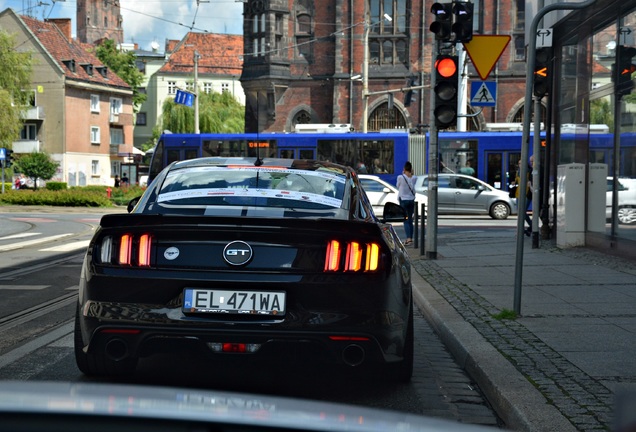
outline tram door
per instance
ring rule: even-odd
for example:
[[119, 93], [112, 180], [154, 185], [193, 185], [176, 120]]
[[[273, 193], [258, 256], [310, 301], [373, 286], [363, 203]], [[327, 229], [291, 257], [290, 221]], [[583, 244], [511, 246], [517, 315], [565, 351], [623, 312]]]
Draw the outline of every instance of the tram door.
[[497, 189], [508, 190], [509, 185], [514, 182], [518, 167], [518, 162], [521, 156], [520, 152], [504, 151], [485, 152], [486, 168], [485, 181], [489, 184]]
[[277, 156], [280, 158], [299, 159], [315, 159], [316, 151], [312, 148], [308, 148], [279, 148]]
[[200, 157], [199, 153], [199, 149], [195, 147], [190, 148], [185, 148], [167, 149], [166, 154], [167, 159], [165, 166], [166, 166], [175, 161], [178, 161], [192, 159]]

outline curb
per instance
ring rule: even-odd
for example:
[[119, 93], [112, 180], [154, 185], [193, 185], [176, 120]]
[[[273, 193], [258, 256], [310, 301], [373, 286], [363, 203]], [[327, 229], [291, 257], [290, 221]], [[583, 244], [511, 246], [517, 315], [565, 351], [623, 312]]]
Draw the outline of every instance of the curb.
[[470, 324], [418, 273], [412, 268], [413, 295], [415, 303], [457, 362], [477, 384], [508, 429], [522, 431], [543, 431], [576, 432], [576, 428], [552, 405], [548, 402], [542, 394]]

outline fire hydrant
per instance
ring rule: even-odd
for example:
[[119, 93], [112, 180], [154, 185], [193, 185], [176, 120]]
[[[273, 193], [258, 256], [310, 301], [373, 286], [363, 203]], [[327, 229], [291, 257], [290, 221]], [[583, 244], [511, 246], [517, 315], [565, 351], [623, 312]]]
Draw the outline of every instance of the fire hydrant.
[[110, 187], [107, 187], [106, 191], [107, 195], [107, 198], [111, 199], [109, 198], [111, 198], [111, 194], [112, 190]]

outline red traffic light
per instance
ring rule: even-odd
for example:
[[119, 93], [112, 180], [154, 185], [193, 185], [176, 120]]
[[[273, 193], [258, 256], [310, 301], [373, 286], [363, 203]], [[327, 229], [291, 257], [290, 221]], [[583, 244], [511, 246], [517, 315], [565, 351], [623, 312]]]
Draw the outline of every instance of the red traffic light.
[[447, 78], [451, 77], [457, 73], [457, 65], [456, 60], [450, 57], [445, 57], [437, 60], [435, 66], [438, 73], [442, 77]]

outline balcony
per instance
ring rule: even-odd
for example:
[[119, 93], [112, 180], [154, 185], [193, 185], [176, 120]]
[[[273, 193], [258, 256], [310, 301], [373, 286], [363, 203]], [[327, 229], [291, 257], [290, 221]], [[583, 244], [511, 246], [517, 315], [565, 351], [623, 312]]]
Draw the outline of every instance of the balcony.
[[128, 113], [110, 113], [109, 117], [109, 121], [111, 125], [120, 126], [133, 126], [133, 115]]
[[118, 156], [125, 151], [125, 145], [123, 144], [111, 144], [110, 146], [110, 150], [109, 154], [112, 156]]
[[36, 106], [34, 107], [30, 107], [27, 109], [23, 111], [23, 119], [26, 120], [44, 120], [45, 116], [44, 114], [44, 110], [42, 106]]
[[12, 144], [12, 149], [16, 154], [41, 152], [41, 144], [39, 140], [21, 140], [19, 141], [14, 141]]

